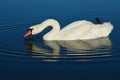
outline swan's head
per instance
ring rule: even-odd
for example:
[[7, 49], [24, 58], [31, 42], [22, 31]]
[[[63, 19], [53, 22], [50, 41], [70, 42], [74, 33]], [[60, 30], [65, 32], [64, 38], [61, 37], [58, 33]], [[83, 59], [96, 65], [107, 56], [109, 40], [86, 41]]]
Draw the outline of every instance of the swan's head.
[[37, 34], [41, 32], [43, 30], [41, 26], [40, 27], [40, 23], [39, 25], [35, 25], [30, 27], [29, 28], [24, 36], [24, 37], [28, 37], [28, 36]]

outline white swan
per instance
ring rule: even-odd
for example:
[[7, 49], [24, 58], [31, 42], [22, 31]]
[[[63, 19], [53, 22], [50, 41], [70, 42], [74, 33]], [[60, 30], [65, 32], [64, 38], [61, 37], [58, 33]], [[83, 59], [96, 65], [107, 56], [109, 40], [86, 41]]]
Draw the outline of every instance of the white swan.
[[113, 28], [113, 25], [111, 23], [107, 22], [106, 22], [102, 24], [95, 24], [89, 21], [84, 20], [78, 21], [76, 21], [68, 25], [62, 29], [60, 31], [60, 26], [58, 22], [56, 20], [52, 19], [47, 19], [49, 20], [46, 20], [40, 24], [35, 25], [30, 27], [28, 30], [28, 31], [24, 36], [24, 37], [28, 37], [28, 36], [37, 34], [43, 31], [46, 27], [51, 26], [52, 26], [52, 30], [43, 36], [43, 39], [46, 40], [74, 40], [89, 39], [93, 39], [103, 37], [109, 36], [109, 35], [111, 32]]

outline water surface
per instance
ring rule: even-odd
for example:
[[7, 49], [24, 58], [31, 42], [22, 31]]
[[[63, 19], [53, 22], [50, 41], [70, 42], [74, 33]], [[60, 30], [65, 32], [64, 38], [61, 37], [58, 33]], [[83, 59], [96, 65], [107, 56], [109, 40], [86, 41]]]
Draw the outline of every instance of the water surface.
[[[35, 79], [48, 80], [78, 80], [82, 79], [89, 80], [89, 79], [96, 80], [105, 80], [103, 79], [110, 80], [117, 80], [119, 79], [120, 69], [120, 45], [119, 47], [120, 42], [119, 31], [120, 33], [119, 20], [120, 8], [118, 0], [115, 1], [111, 0], [102, 0], [98, 1], [94, 0], [87, 1], [89, 0], [65, 0], [67, 1], [62, 0], [58, 1], [54, 0], [49, 1], [47, 0], [40, 0], [42, 1], [36, 0], [27, 1], [22, 0], [18, 1], [19, 0], [13, 0], [9, 1], [7, 0], [3, 0], [5, 1], [0, 1], [0, 36], [1, 36], [0, 41], [0, 78], [4, 80], [12, 79], [15, 80], [27, 79], [31, 80]], [[24, 39], [23, 35], [25, 34], [28, 27], [32, 25], [40, 23], [45, 20], [49, 18], [53, 18], [59, 21], [62, 28], [68, 24], [74, 21], [79, 20], [88, 20], [94, 22], [96, 17], [99, 17], [102, 21], [103, 22], [108, 21], [112, 23], [114, 27], [114, 29], [112, 33], [111, 33], [109, 37], [96, 39], [92, 40], [88, 40], [62, 41], [45, 41], [41, 38], [45, 33], [51, 29], [52, 28], [48, 28], [41, 34], [34, 36], [31, 37], [27, 39]]]

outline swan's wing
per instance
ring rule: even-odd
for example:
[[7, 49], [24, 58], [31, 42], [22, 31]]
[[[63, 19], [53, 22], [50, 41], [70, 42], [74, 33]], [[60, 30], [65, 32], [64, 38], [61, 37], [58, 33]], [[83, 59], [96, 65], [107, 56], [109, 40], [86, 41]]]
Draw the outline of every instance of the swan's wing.
[[73, 29], [80, 27], [82, 27], [82, 25], [87, 24], [93, 24], [89, 21], [83, 20], [79, 21], [76, 21], [69, 24], [60, 31], [65, 31]]
[[92, 25], [93, 27], [93, 23], [92, 23], [88, 21], [82, 20], [84, 21], [77, 21], [72, 23], [68, 25], [60, 31], [57, 37], [57, 38], [61, 39], [68, 40], [80, 39], [81, 37], [89, 32], [91, 28]]

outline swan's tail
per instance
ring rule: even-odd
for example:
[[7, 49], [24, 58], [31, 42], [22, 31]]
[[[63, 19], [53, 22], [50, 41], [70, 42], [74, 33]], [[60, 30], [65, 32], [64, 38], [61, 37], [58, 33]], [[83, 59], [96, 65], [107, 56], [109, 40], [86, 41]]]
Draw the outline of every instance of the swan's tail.
[[107, 22], [102, 24], [103, 26], [102, 31], [101, 29], [102, 36], [107, 37], [105, 36], [109, 36], [109, 35], [112, 31], [113, 30], [113, 26], [110, 22]]

